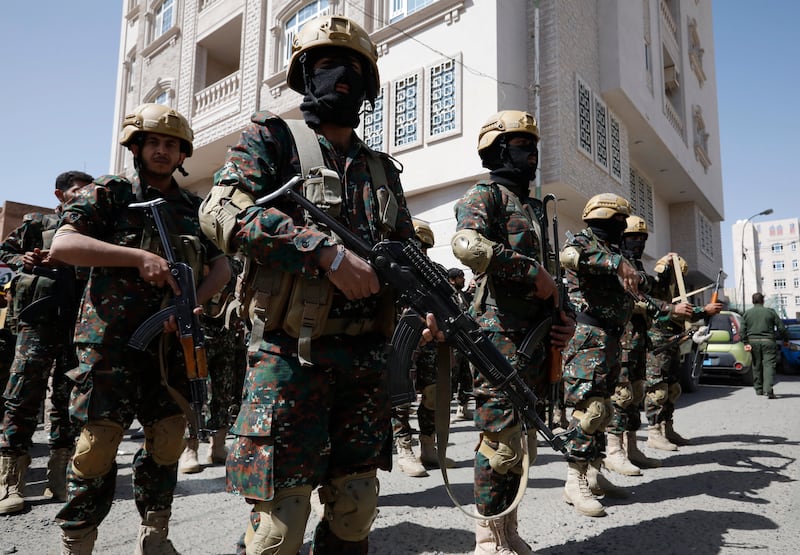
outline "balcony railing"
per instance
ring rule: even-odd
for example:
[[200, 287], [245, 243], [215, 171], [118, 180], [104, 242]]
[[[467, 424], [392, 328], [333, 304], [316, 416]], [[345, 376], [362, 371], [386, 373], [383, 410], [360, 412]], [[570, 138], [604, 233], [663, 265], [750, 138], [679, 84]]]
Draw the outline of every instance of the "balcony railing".
[[661, 15], [664, 23], [666, 27], [671, 33], [677, 42], [677, 35], [678, 29], [674, 19], [667, 3], [665, 0], [662, 0], [659, 2]]
[[209, 7], [220, 0], [200, 0], [199, 6], [199, 10], [197, 10], [201, 12], [205, 9]]
[[664, 99], [664, 113], [667, 119], [673, 127], [683, 139], [684, 136], [684, 127], [683, 118], [679, 114], [672, 104], [668, 99]]
[[238, 98], [240, 91], [240, 71], [236, 72], [205, 88], [194, 95], [194, 116], [201, 116], [206, 113], [210, 112], [232, 100]]

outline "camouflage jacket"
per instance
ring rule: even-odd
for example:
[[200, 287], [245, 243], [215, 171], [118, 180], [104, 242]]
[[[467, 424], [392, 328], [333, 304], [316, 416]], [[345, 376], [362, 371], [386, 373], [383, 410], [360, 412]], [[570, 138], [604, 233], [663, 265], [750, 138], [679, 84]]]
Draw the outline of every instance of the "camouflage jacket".
[[[200, 237], [204, 261], [208, 264], [224, 254], [200, 233], [198, 211], [201, 198], [183, 189], [173, 180], [171, 189], [165, 194], [148, 186], [143, 192], [138, 180], [129, 181], [121, 176], [101, 176], [82, 189], [71, 202], [64, 207], [62, 225], [69, 224], [82, 234], [116, 245], [144, 249], [163, 255], [164, 250], [147, 210], [129, 208], [129, 204], [161, 197], [168, 201], [161, 208], [172, 233]], [[75, 336], [75, 343], [111, 344], [125, 344], [142, 322], [161, 308], [169, 289], [152, 286], [141, 278], [136, 267], [94, 267], [85, 290]]]
[[497, 244], [488, 268], [484, 274], [476, 276], [476, 292], [473, 299], [472, 312], [483, 328], [492, 331], [518, 331], [527, 329], [544, 317], [544, 303], [534, 296], [536, 276], [539, 270], [542, 250], [539, 225], [530, 207], [525, 208], [530, 199], [526, 199], [524, 203], [506, 188], [490, 181], [481, 181], [468, 190], [464, 197], [455, 203], [456, 231], [471, 229]]
[[619, 279], [617, 271], [624, 258], [617, 247], [606, 242], [597, 237], [589, 227], [576, 234], [569, 236], [562, 253], [572, 248], [577, 253], [576, 268], [565, 267], [570, 299], [577, 309], [592, 318], [602, 322], [608, 327], [623, 328], [630, 319], [633, 312], [634, 298], [626, 293]]

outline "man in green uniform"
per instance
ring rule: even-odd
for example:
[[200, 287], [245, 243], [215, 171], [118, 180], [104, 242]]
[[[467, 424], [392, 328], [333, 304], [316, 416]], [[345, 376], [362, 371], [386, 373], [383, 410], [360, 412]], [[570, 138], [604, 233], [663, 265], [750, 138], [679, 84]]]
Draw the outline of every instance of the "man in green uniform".
[[768, 399], [775, 399], [773, 388], [775, 370], [779, 353], [779, 348], [776, 342], [776, 332], [784, 342], [788, 341], [788, 333], [781, 319], [773, 309], [764, 306], [764, 297], [762, 293], [758, 292], [752, 295], [753, 307], [745, 312], [741, 334], [745, 345], [745, 349], [751, 352], [752, 358], [753, 385], [757, 395], [766, 395]]
[[166, 105], [142, 104], [123, 119], [120, 143], [131, 151], [137, 176], [131, 180], [116, 176], [102, 176], [86, 187], [66, 206], [50, 254], [59, 261], [93, 268], [84, 294], [75, 337], [80, 366], [69, 374], [76, 383], [70, 402], [70, 416], [83, 427], [68, 472], [68, 500], [55, 517], [62, 529], [62, 554], [91, 553], [98, 529], [113, 503], [117, 470], [116, 453], [124, 432], [136, 418], [144, 427], [145, 441], [133, 458], [133, 496], [141, 518], [136, 553], [176, 553], [168, 537], [168, 527], [186, 421], [181, 405], [189, 395], [189, 386], [173, 319], [164, 325], [164, 332], [142, 352], [127, 345], [138, 326], [181, 292], [170, 270], [163, 245], [149, 213], [129, 204], [159, 199], [167, 201], [159, 207], [169, 228], [177, 260], [189, 264], [200, 277], [204, 261], [211, 269], [197, 288], [197, 304], [204, 305], [230, 278], [230, 266], [222, 253], [199, 233], [198, 210], [201, 199], [180, 187], [172, 175], [192, 153], [193, 133], [184, 117]]

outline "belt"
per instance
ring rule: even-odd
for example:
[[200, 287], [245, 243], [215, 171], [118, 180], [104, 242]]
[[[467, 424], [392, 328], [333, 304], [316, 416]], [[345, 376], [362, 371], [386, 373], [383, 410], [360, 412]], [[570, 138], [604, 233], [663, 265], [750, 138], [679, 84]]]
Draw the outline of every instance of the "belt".
[[610, 336], [619, 337], [621, 336], [624, 330], [624, 326], [609, 323], [610, 322], [599, 319], [584, 312], [579, 312], [576, 316], [576, 321], [583, 324], [601, 328]]

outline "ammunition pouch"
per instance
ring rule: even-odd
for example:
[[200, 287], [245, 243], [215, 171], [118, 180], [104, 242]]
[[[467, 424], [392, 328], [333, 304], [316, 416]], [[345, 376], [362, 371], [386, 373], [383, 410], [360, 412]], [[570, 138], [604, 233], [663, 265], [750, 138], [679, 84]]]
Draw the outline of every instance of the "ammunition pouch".
[[[26, 307], [39, 300], [49, 297], [53, 297], [56, 287], [56, 282], [49, 277], [28, 273], [20, 273], [17, 274], [11, 285], [11, 291], [12, 301], [10, 308], [9, 320], [15, 321], [19, 315]], [[52, 315], [43, 314], [35, 321], [26, 320], [25, 323], [33, 325], [46, 323], [57, 317], [57, 302], [54, 297], [52, 305]]]
[[310, 341], [321, 336], [328, 318], [333, 298], [333, 286], [328, 279], [316, 278], [296, 278], [293, 285], [286, 314], [283, 323], [283, 330], [290, 336], [298, 339], [298, 358], [304, 366], [312, 365], [310, 361], [311, 356]]
[[342, 183], [337, 173], [333, 170], [329, 169], [325, 166], [310, 168], [309, 174], [303, 184], [303, 193], [305, 197], [321, 209], [333, 217], [337, 217], [341, 214], [342, 198]]
[[234, 254], [235, 249], [231, 248], [231, 240], [235, 233], [237, 225], [237, 217], [243, 210], [255, 204], [253, 198], [247, 193], [233, 186], [212, 186], [208, 194], [201, 204], [199, 211], [199, 221], [201, 229], [206, 236], [210, 239], [226, 254], [230, 255]]

